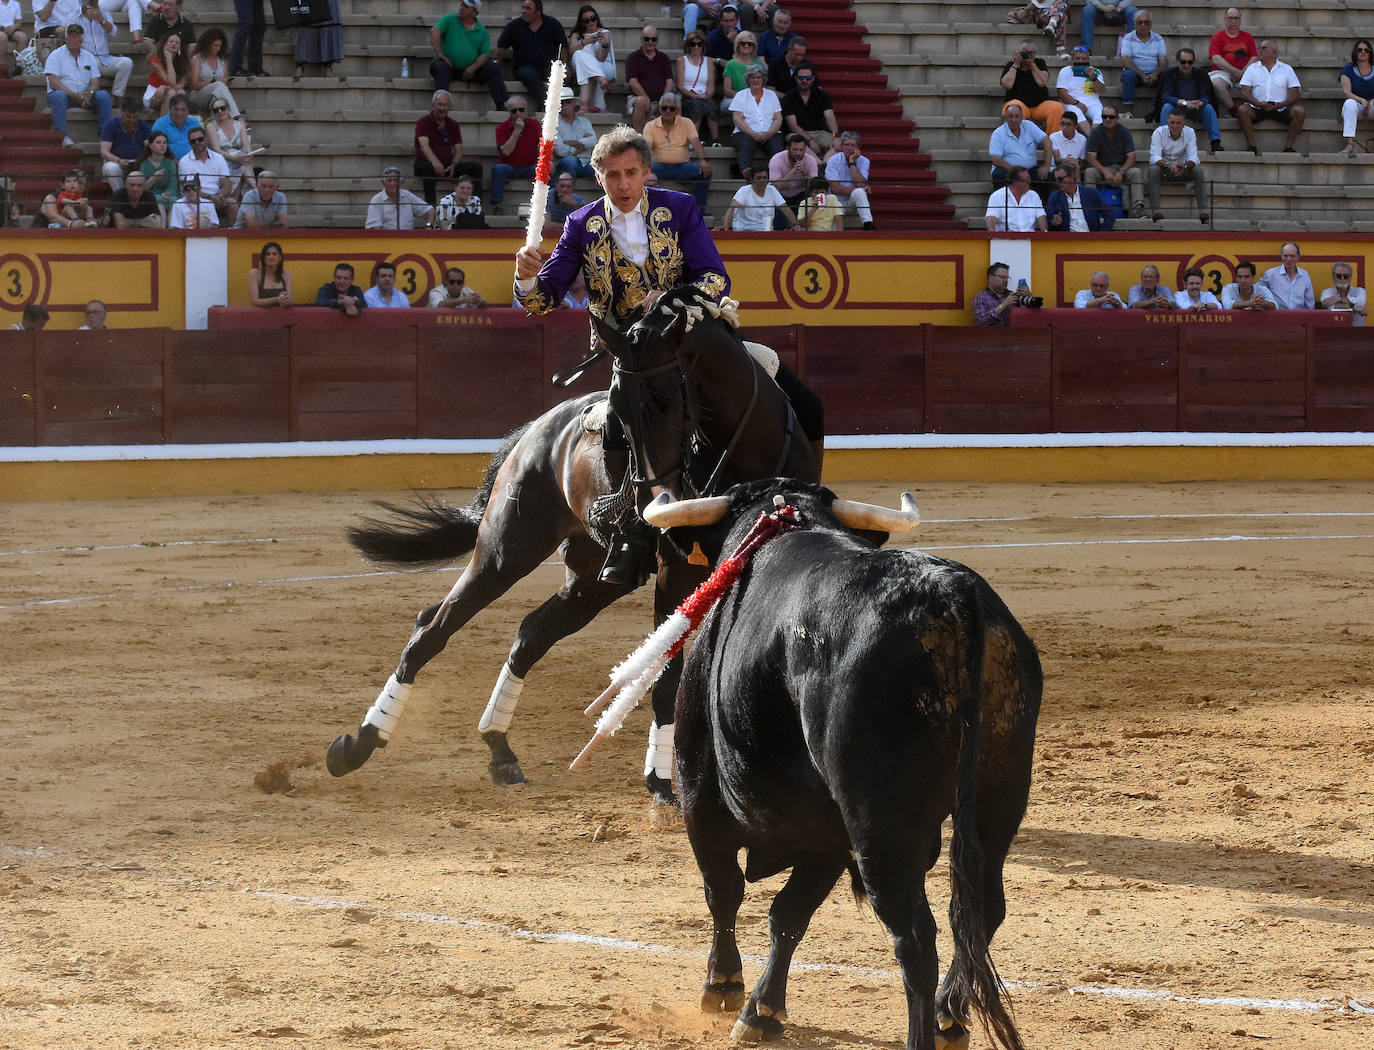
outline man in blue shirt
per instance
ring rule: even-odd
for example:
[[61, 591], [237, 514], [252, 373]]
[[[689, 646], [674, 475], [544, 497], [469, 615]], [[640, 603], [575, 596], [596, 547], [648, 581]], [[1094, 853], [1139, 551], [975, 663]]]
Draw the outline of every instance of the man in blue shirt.
[[103, 164], [101, 172], [113, 191], [123, 188], [125, 174], [137, 166], [141, 152], [151, 133], [151, 127], [140, 118], [141, 106], [138, 97], [126, 96], [122, 99], [120, 116], [111, 118], [100, 130], [100, 153]]
[[[989, 140], [989, 153], [992, 164], [991, 176], [994, 187], [1004, 185], [1011, 169], [1024, 166], [1042, 181], [1051, 169], [1053, 159], [1046, 134], [1033, 123], [1025, 121], [1020, 104], [1011, 104], [1006, 107], [1004, 124], [993, 130]], [[1043, 147], [1044, 153], [1043, 163], [1037, 166], [1037, 151]]]

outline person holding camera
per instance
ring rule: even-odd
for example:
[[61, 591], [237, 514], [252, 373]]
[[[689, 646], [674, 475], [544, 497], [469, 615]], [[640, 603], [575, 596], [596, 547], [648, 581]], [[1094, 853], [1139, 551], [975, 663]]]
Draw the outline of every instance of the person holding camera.
[[1050, 88], [1050, 75], [1044, 60], [1037, 58], [1034, 43], [1023, 38], [1017, 50], [1003, 69], [1000, 82], [1004, 89], [1004, 101], [1002, 109], [1004, 118], [1008, 107], [1014, 104], [1020, 107], [1023, 116], [1042, 124], [1047, 132], [1059, 126], [1064, 109]]
[[1024, 305], [1019, 301], [1030, 296], [1009, 290], [1009, 265], [1002, 262], [994, 262], [987, 270], [988, 283], [986, 288], [975, 295], [972, 306], [975, 323], [981, 326], [1008, 326], [1010, 310], [1016, 305]]
[[1097, 271], [1091, 275], [1089, 288], [1081, 290], [1076, 294], [1073, 306], [1076, 309], [1125, 309], [1126, 305], [1117, 293], [1110, 290], [1110, 277], [1105, 271]]

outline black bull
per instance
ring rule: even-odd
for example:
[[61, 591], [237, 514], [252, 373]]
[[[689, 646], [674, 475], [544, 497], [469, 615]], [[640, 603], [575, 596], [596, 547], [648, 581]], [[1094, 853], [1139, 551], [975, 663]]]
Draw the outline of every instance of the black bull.
[[[1002, 866], [1027, 804], [1042, 675], [1036, 647], [991, 587], [974, 571], [958, 563], [907, 549], [873, 549], [874, 534], [850, 531], [832, 513], [833, 492], [816, 485], [778, 479], [736, 486], [718, 525], [672, 529], [676, 544], [699, 542], [713, 560], [733, 550], [776, 493], [798, 509], [808, 526], [767, 543], [703, 623], [687, 658], [678, 693], [676, 751], [684, 816], [715, 926], [702, 1008], [741, 1010], [736, 1036], [767, 1039], [781, 1032], [790, 959], [814, 912], [846, 869], [893, 937], [908, 1002], [908, 1047], [924, 1050], [967, 1042], [970, 1007], [1003, 1046], [1021, 1047], [988, 946], [1005, 915]], [[770, 911], [770, 954], [762, 977], [747, 998], [734, 928], [746, 883], [792, 868]], [[941, 821], [953, 812], [950, 919], [955, 955], [937, 995], [936, 927], [923, 885], [941, 850]], [[736, 858], [741, 847], [749, 851], [743, 873]], [[664, 511], [714, 501], [684, 501]]]

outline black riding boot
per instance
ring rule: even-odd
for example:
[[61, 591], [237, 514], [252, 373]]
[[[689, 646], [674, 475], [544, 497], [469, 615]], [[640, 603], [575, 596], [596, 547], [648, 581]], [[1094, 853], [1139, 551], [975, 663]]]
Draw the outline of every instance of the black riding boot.
[[[638, 587], [648, 578], [654, 551], [652, 534], [635, 534], [618, 529], [610, 538], [607, 558], [598, 576], [599, 582], [630, 588]], [[629, 449], [621, 424], [613, 414], [608, 416], [603, 432], [603, 461], [612, 491], [618, 490], [624, 482], [625, 474], [629, 467]]]

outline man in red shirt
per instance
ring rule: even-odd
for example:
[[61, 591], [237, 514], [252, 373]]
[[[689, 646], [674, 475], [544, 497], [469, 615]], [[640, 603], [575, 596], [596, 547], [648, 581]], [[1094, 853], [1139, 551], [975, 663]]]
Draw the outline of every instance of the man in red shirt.
[[1219, 111], [1226, 109], [1235, 117], [1238, 111], [1230, 92], [1238, 83], [1246, 67], [1258, 58], [1258, 48], [1253, 37], [1240, 29], [1241, 14], [1238, 8], [1232, 7], [1226, 10], [1224, 18], [1224, 28], [1212, 36], [1208, 52], [1212, 65], [1210, 76]]
[[523, 97], [516, 95], [507, 99], [508, 120], [497, 126], [495, 136], [498, 147], [498, 161], [492, 166], [492, 213], [500, 214], [506, 181], [512, 178], [530, 178], [534, 175], [539, 153], [541, 131], [539, 122], [526, 116], [527, 104]]
[[448, 116], [453, 102], [448, 90], [438, 90], [433, 93], [430, 112], [416, 122], [414, 136], [414, 174], [421, 179], [425, 201], [433, 207], [437, 204], [436, 183], [437, 179], [456, 180], [459, 175], [466, 174], [472, 178], [475, 187], [480, 188], [482, 171], [480, 163], [463, 161], [462, 134], [459, 125]]
[[676, 91], [672, 62], [657, 48], [659, 33], [655, 26], [645, 26], [641, 34], [641, 47], [626, 58], [625, 75], [630, 90], [626, 113], [631, 119], [635, 130], [642, 133], [651, 107], [658, 102], [665, 91]]

